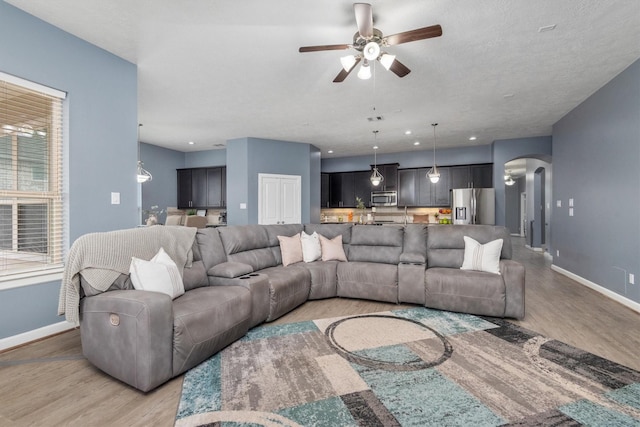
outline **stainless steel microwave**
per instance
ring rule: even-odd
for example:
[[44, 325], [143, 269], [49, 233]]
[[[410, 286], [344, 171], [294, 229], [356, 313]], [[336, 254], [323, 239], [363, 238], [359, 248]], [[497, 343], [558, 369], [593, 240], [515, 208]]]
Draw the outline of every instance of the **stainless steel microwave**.
[[371, 193], [371, 206], [397, 206], [397, 191], [375, 191]]

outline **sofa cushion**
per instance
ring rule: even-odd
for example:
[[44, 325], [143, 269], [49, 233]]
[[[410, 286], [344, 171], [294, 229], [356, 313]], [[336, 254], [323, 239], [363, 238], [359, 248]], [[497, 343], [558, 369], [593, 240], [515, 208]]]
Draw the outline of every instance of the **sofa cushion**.
[[498, 239], [503, 239], [503, 245], [501, 251], [501, 259], [511, 259], [511, 242], [509, 232], [504, 226], [483, 225], [428, 225], [427, 242], [427, 268], [440, 267], [454, 268], [459, 269], [462, 265], [464, 258], [464, 251], [465, 247], [464, 236], [470, 237], [482, 244]]
[[309, 270], [311, 283], [309, 296], [309, 300], [329, 298], [337, 296], [337, 269], [338, 261], [314, 261], [316, 262], [305, 263], [303, 267]]
[[213, 267], [208, 271], [208, 275], [219, 277], [228, 278], [234, 278], [242, 276], [253, 272], [253, 268], [247, 264], [235, 262], [224, 262], [226, 263], [219, 264]]
[[426, 291], [425, 306], [444, 310], [499, 317], [504, 317], [506, 295], [505, 286], [502, 276], [484, 272], [474, 271], [463, 271], [451, 268], [428, 268], [425, 273], [425, 287]]
[[321, 257], [322, 261], [329, 261], [333, 260], [346, 262], [347, 260], [342, 243], [342, 235], [338, 235], [332, 239], [329, 239], [321, 235], [319, 235], [320, 242], [322, 251], [322, 255]]
[[349, 247], [351, 239], [351, 231], [353, 227], [351, 224], [304, 224], [304, 231], [308, 234], [315, 232], [329, 239], [333, 239], [338, 235], [342, 235], [342, 240], [344, 252], [348, 257], [349, 251]]
[[[269, 244], [269, 236], [265, 227], [261, 225], [245, 225], [243, 226], [229, 226], [220, 228], [219, 233], [228, 261], [244, 263], [250, 265], [255, 271], [278, 265], [280, 262], [276, 257]], [[277, 243], [273, 244], [279, 253], [279, 248]]]
[[244, 335], [248, 330], [251, 317], [251, 296], [249, 290], [240, 286], [212, 286], [198, 288], [188, 292], [173, 301], [173, 376], [177, 375], [193, 367]]
[[495, 274], [500, 274], [499, 264], [500, 258], [500, 254], [503, 243], [503, 239], [494, 240], [483, 245], [468, 236], [464, 236], [465, 246], [464, 259], [460, 270], [471, 270], [482, 271]]
[[[207, 271], [216, 265], [227, 261], [226, 253], [219, 234], [219, 228], [204, 228], [200, 229], [197, 229], [196, 239], [197, 245], [199, 248], [199, 254], [204, 264], [205, 271]], [[194, 261], [197, 255], [194, 252]]]
[[[270, 225], [263, 225], [268, 237], [268, 246], [273, 255], [276, 260], [276, 264], [283, 264], [282, 259], [282, 255], [278, 236], [285, 236], [289, 237], [297, 235], [299, 236], [303, 229], [302, 224], [272, 224]], [[301, 257], [299, 261], [303, 261]]]
[[259, 271], [259, 274], [267, 276], [269, 280], [270, 294], [270, 302], [269, 315], [266, 321], [271, 321], [276, 319], [304, 303], [309, 298], [310, 284], [311, 280], [309, 270], [301, 266], [297, 266], [293, 265], [288, 267], [280, 266], [269, 268]]
[[355, 262], [349, 262], [347, 263], [339, 263], [337, 267], [337, 276], [338, 280], [337, 291], [338, 296], [344, 297], [365, 299], [390, 302], [394, 303], [398, 303], [398, 269], [397, 265], [393, 265], [381, 263]]
[[398, 265], [401, 252], [403, 251], [403, 245], [404, 231], [402, 226], [389, 226], [359, 225], [352, 229], [351, 241], [349, 251], [349, 261], [382, 263]]

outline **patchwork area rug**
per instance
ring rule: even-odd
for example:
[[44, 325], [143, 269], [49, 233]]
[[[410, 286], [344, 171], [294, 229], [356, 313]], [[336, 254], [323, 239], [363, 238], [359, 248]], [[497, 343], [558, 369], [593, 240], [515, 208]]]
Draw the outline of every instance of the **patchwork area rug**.
[[497, 426], [503, 425], [604, 426], [640, 426], [640, 372], [631, 369], [501, 320], [420, 308], [255, 328], [246, 336], [186, 374], [175, 426]]

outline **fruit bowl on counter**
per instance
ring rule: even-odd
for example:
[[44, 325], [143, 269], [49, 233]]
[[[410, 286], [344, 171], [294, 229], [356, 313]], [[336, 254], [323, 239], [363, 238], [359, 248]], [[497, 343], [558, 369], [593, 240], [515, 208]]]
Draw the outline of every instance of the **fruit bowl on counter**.
[[[438, 224], [452, 224], [452, 221], [450, 217], [451, 213], [452, 213], [452, 210], [448, 208], [440, 208], [437, 214], [435, 214], [436, 218]], [[440, 218], [441, 215], [445, 215], [449, 216], [449, 217]]]

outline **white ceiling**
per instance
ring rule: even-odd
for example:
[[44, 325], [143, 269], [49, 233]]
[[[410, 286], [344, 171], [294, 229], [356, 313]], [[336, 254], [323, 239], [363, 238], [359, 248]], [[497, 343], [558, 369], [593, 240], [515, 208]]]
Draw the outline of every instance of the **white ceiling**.
[[[379, 153], [431, 149], [433, 144], [432, 122], [437, 122], [437, 147], [447, 147], [490, 144], [493, 140], [550, 135], [551, 125], [640, 57], [640, 0], [420, 0], [372, 1], [375, 27], [387, 35], [437, 24], [443, 27], [443, 36], [386, 48], [413, 72], [401, 79], [377, 65], [374, 78], [360, 81], [354, 72], [342, 83], [333, 83], [345, 51], [298, 53], [299, 46], [351, 43], [356, 27], [351, 1], [330, 0], [183, 0], [5, 0], [29, 13], [138, 65], [138, 112], [143, 142], [183, 151], [209, 150], [233, 138], [254, 137], [310, 143], [321, 149], [323, 158], [372, 153], [373, 130], [378, 130]], [[373, 124], [366, 119], [376, 114], [385, 119]], [[540, 27], [556, 25], [555, 30], [539, 32]]]

